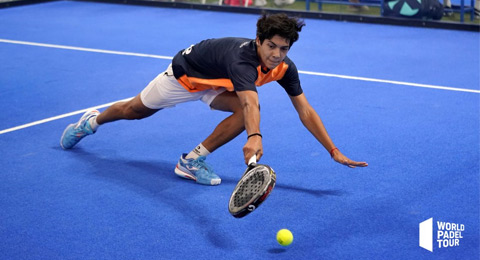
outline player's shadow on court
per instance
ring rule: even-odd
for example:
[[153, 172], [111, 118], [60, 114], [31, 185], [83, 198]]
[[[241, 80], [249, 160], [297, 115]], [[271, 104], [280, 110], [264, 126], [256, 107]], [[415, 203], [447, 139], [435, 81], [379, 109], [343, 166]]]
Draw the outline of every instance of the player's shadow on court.
[[[113, 183], [126, 187], [149, 199], [156, 200], [163, 204], [166, 204], [176, 212], [181, 214], [191, 222], [191, 226], [204, 236], [214, 247], [225, 249], [230, 249], [234, 248], [233, 239], [229, 234], [224, 232], [218, 225], [221, 221], [204, 209], [204, 206], [190, 202], [188, 194], [183, 194], [182, 191], [188, 192], [189, 190], [201, 187], [193, 181], [183, 180], [174, 174], [175, 163], [156, 160], [136, 160], [89, 152], [78, 147], [68, 151], [72, 153], [72, 157], [78, 160], [82, 165], [91, 166], [81, 172], [93, 178], [101, 178]], [[73, 171], [76, 165], [72, 165]], [[190, 188], [184, 186], [190, 184]], [[202, 188], [209, 188], [203, 185]]]

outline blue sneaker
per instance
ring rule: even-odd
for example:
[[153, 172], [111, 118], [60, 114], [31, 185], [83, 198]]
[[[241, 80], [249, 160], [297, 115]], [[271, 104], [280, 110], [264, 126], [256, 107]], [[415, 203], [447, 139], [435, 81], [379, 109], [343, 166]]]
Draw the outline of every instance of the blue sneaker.
[[183, 154], [180, 158], [177, 164], [175, 169], [175, 173], [179, 176], [183, 178], [194, 180], [198, 183], [206, 185], [218, 185], [222, 182], [219, 176], [215, 174], [211, 167], [205, 163], [206, 156], [201, 156], [196, 159], [185, 159], [187, 154]]
[[74, 147], [81, 139], [88, 135], [95, 133], [92, 129], [88, 121], [91, 118], [96, 116], [100, 114], [98, 110], [92, 110], [86, 112], [80, 119], [77, 123], [70, 124], [64, 131], [60, 141], [61, 147], [64, 149], [70, 149]]

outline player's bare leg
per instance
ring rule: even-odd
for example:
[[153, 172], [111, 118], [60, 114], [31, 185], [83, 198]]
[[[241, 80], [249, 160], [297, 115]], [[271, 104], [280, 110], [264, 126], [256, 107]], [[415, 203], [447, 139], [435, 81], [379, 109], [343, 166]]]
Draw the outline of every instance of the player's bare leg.
[[96, 120], [99, 125], [106, 123], [124, 119], [128, 120], [141, 119], [148, 117], [160, 110], [158, 109], [152, 109], [147, 107], [143, 104], [141, 100], [140, 95], [138, 95], [132, 99], [128, 101], [122, 102], [118, 102], [109, 107], [103, 112], [97, 116]]
[[227, 143], [243, 132], [245, 128], [244, 123], [243, 111], [239, 100], [237, 96], [234, 92], [224, 92], [216, 97], [210, 106], [214, 109], [229, 112], [233, 112], [233, 114], [228, 117], [221, 122], [217, 126], [214, 130], [202, 143], [208, 151], [212, 152], [223, 145]]

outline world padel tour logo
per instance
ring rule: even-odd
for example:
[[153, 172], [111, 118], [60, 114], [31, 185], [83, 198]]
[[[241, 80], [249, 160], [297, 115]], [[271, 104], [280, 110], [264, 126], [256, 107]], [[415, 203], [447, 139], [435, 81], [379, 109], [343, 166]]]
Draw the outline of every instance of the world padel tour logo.
[[442, 249], [443, 248], [453, 247], [457, 247], [461, 245], [461, 241], [463, 238], [463, 234], [461, 233], [465, 231], [465, 225], [463, 224], [447, 222], [439, 221], [434, 222], [432, 217], [424, 221], [419, 224], [419, 246], [433, 253], [434, 248]]

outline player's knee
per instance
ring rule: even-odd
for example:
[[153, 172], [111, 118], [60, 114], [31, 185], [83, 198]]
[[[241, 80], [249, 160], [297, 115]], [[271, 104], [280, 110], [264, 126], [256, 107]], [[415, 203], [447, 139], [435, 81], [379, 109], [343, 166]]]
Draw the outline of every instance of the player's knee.
[[244, 116], [243, 109], [239, 106], [237, 107], [236, 107], [233, 109], [232, 110], [233, 114], [239, 119], [237, 120], [243, 120]]

